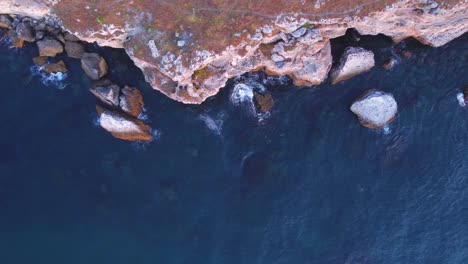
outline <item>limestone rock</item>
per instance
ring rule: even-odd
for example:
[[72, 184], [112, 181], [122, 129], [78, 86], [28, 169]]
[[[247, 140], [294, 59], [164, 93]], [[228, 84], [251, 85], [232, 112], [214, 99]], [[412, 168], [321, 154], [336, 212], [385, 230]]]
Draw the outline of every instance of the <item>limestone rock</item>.
[[138, 89], [133, 87], [125, 86], [121, 91], [120, 100], [119, 105], [121, 110], [134, 117], [137, 117], [142, 113], [143, 109], [143, 97]]
[[96, 97], [104, 103], [112, 107], [117, 108], [119, 107], [119, 103], [120, 87], [114, 84], [107, 80], [102, 80], [104, 81], [97, 82], [90, 90]]
[[132, 141], [142, 141], [147, 142], [152, 140], [153, 138], [150, 127], [141, 121], [137, 119], [118, 112], [109, 110], [97, 105], [96, 107], [99, 117], [99, 122], [100, 126], [110, 133], [115, 137], [123, 140]]
[[349, 47], [345, 49], [345, 50], [337, 66], [333, 68], [330, 75], [332, 84], [335, 84], [344, 80], [346, 80], [363, 73], [368, 71], [375, 66], [374, 56], [373, 52], [364, 49], [359, 47]]
[[46, 38], [42, 40], [37, 42], [37, 44], [39, 51], [40, 56], [43, 56], [54, 57], [58, 54], [62, 53], [63, 51], [63, 47], [60, 42], [54, 39], [50, 38]]
[[49, 73], [54, 73], [61, 72], [63, 73], [68, 71], [65, 64], [61, 59], [59, 62], [55, 63], [47, 64], [43, 69], [44, 72]]
[[81, 65], [86, 74], [92, 79], [94, 80], [98, 80], [107, 74], [108, 70], [108, 66], [106, 62], [102, 57], [95, 53], [84, 53], [82, 56], [81, 61]]
[[21, 22], [16, 26], [16, 30], [15, 30], [19, 38], [25, 41], [29, 42], [33, 42], [37, 39], [35, 39], [35, 34], [33, 28], [26, 22]]
[[265, 113], [269, 111], [274, 105], [274, 101], [272, 96], [271, 93], [268, 92], [262, 93], [255, 92], [254, 95], [255, 102], [257, 107], [261, 112]]
[[12, 22], [11, 18], [7, 15], [0, 15], [0, 28], [7, 29], [11, 28]]
[[72, 58], [81, 59], [83, 54], [85, 53], [84, 46], [81, 44], [76, 42], [66, 41], [65, 44], [65, 49], [67, 53], [68, 56]]
[[42, 56], [37, 56], [39, 57], [34, 57], [33, 60], [34, 63], [39, 66], [42, 66], [46, 64], [48, 60], [48, 57]]
[[352, 104], [350, 109], [353, 113], [357, 115], [361, 124], [366, 127], [374, 129], [381, 128], [393, 121], [397, 113], [398, 107], [393, 95], [376, 90], [371, 90], [367, 92], [360, 98]]

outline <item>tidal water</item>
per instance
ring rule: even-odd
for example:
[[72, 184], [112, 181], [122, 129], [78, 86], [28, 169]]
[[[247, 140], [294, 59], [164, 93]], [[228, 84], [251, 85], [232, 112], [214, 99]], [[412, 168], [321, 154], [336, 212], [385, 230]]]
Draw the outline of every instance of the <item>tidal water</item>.
[[[349, 35], [333, 43], [333, 53], [338, 56], [347, 45], [358, 45], [376, 52], [377, 65], [372, 71], [334, 86], [325, 84], [312, 88], [293, 86], [286, 78], [270, 78], [260, 74], [250, 74], [233, 80], [216, 96], [200, 106], [183, 105], [170, 100], [147, 85], [140, 71], [134, 67], [122, 51], [89, 47], [102, 53], [112, 67], [110, 78], [117, 83], [134, 85], [143, 90], [147, 119], [158, 135], [156, 140], [148, 144], [129, 143], [115, 139], [96, 124], [95, 99], [88, 90], [91, 83], [80, 68], [79, 61], [64, 59], [70, 71], [61, 81], [43, 79], [33, 68], [32, 57], [38, 54], [32, 45], [20, 50], [12, 50], [4, 38], [0, 43], [0, 264], [80, 264], [84, 263], [121, 264], [245, 264], [333, 263], [346, 264], [403, 263], [468, 263], [468, 109], [458, 105], [457, 94], [468, 82], [468, 34], [440, 48], [429, 48], [410, 40], [396, 45], [384, 37], [362, 37]], [[393, 93], [399, 105], [399, 115], [386, 131], [364, 129], [349, 110], [350, 104], [364, 91], [373, 88]], [[249, 91], [234, 90], [239, 83], [271, 91], [276, 104], [270, 114], [258, 115], [253, 112]], [[385, 71], [380, 66], [392, 53], [400, 62], [392, 71]], [[411, 50], [413, 57], [404, 59], [398, 54], [401, 49]]]

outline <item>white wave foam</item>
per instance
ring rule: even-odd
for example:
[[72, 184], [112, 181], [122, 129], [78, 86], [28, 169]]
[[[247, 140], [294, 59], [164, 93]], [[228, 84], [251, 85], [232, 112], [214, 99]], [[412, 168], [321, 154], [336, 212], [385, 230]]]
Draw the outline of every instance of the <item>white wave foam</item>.
[[209, 129], [215, 133], [217, 135], [221, 135], [222, 131], [223, 121], [222, 117], [224, 116], [222, 115], [218, 116], [218, 117], [216, 120], [214, 119], [210, 116], [206, 114], [200, 114], [199, 117], [200, 120], [204, 122], [208, 129]]
[[253, 97], [254, 95], [252, 87], [242, 83], [235, 85], [231, 95], [230, 100], [233, 104], [237, 106], [244, 103], [249, 103], [253, 102]]
[[464, 95], [463, 93], [457, 93], [456, 97], [460, 106], [463, 107], [467, 106], [466, 105]]
[[155, 140], [159, 140], [162, 134], [159, 130], [155, 129], [154, 128], [151, 132], [151, 133], [153, 137], [153, 141]]
[[67, 73], [58, 72], [56, 73], [51, 73], [49, 74], [42, 71], [42, 69], [46, 66], [39, 66], [35, 65], [31, 67], [31, 72], [33, 76], [38, 76], [40, 77], [43, 84], [47, 86], [53, 86], [60, 90], [65, 88], [67, 86], [63, 81], [68, 77]]
[[386, 135], [390, 134], [392, 132], [390, 127], [391, 126], [387, 125], [383, 127], [383, 133]]

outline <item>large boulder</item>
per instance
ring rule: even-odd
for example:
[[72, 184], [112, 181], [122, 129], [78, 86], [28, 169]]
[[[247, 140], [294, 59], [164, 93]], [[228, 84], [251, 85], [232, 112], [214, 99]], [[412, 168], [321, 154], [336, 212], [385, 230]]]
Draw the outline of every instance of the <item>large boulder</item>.
[[108, 66], [106, 62], [102, 57], [95, 53], [84, 53], [82, 56], [81, 61], [81, 65], [86, 74], [92, 79], [94, 80], [98, 80], [107, 74], [108, 70]]
[[142, 141], [147, 142], [152, 140], [153, 138], [150, 127], [139, 120], [122, 113], [114, 111], [109, 110], [97, 105], [96, 107], [99, 117], [99, 122], [100, 126], [110, 133], [115, 137], [123, 140], [132, 141]]
[[61, 60], [58, 62], [45, 65], [43, 69], [41, 70], [47, 73], [56, 73], [60, 72], [64, 73], [68, 71], [66, 66], [64, 62]]
[[345, 50], [337, 66], [333, 68], [330, 75], [332, 84], [335, 84], [353, 77], [368, 71], [373, 68], [375, 64], [374, 55], [372, 51], [369, 51], [359, 47], [349, 47], [345, 49]]
[[133, 87], [125, 86], [121, 91], [120, 100], [119, 105], [121, 110], [134, 117], [137, 117], [142, 113], [143, 109], [143, 97], [138, 89]]
[[63, 51], [63, 47], [61, 43], [56, 40], [52, 38], [44, 38], [44, 39], [37, 42], [37, 46], [39, 50], [39, 55], [41, 56], [54, 57], [58, 54], [62, 53]]
[[85, 50], [83, 45], [79, 43], [75, 42], [67, 41], [65, 43], [65, 49], [67, 53], [68, 56], [72, 58], [81, 59], [83, 54], [85, 53]]
[[34, 57], [33, 60], [34, 63], [39, 66], [44, 66], [48, 61], [48, 57], [42, 56], [36, 56], [38, 57]]
[[350, 110], [358, 116], [360, 123], [364, 126], [368, 128], [376, 129], [381, 128], [393, 121], [397, 113], [398, 107], [393, 95], [379, 91], [375, 90], [371, 90], [367, 92], [360, 98], [351, 105]]
[[119, 107], [119, 103], [120, 87], [114, 84], [107, 80], [102, 80], [104, 81], [97, 82], [90, 90], [99, 100], [108, 105], [112, 107], [117, 108]]
[[36, 41], [35, 36], [34, 30], [33, 29], [28, 22], [21, 22], [16, 26], [16, 30], [15, 30], [19, 38], [23, 40], [28, 42], [32, 42]]

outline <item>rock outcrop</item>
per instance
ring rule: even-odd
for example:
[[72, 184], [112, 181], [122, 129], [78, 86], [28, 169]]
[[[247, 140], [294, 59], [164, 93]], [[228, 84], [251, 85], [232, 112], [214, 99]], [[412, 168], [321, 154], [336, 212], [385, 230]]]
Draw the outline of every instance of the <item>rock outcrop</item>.
[[126, 113], [134, 117], [138, 117], [143, 111], [143, 97], [138, 89], [134, 87], [125, 86], [121, 91], [120, 99], [119, 104], [120, 109]]
[[144, 142], [151, 141], [153, 138], [150, 127], [139, 120], [116, 111], [109, 110], [97, 105], [96, 108], [98, 113], [100, 126], [110, 133], [115, 137], [123, 140], [132, 141], [142, 141]]
[[380, 91], [374, 90], [370, 90], [364, 94], [364, 95], [351, 105], [350, 110], [358, 116], [360, 123], [364, 126], [368, 128], [376, 129], [381, 128], [393, 121], [397, 113], [398, 107], [393, 95]]
[[331, 64], [330, 39], [344, 35], [347, 29], [354, 28], [361, 34], [375, 35], [382, 34], [389, 36], [396, 42], [408, 37], [413, 37], [425, 44], [438, 47], [468, 31], [468, 0], [449, 0], [439, 3], [428, 0], [381, 0], [291, 1], [215, 1], [192, 0], [188, 1], [137, 0], [131, 1], [96, 1], [2, 0], [0, 4], [0, 13], [27, 15], [37, 18], [53, 14], [61, 19], [60, 26], [77, 36], [80, 40], [123, 49], [143, 72], [147, 80], [152, 86], [172, 99], [186, 103], [198, 104], [217, 93], [226, 83], [229, 78], [251, 71], [264, 69], [268, 74], [289, 76], [296, 85], [312, 86], [321, 83], [327, 78]]
[[108, 66], [106, 62], [102, 57], [95, 53], [83, 53], [81, 59], [81, 65], [86, 74], [93, 80], [98, 80], [107, 74], [108, 68]]
[[119, 107], [119, 103], [120, 87], [117, 85], [113, 84], [109, 81], [108, 80], [104, 80], [102, 81], [97, 83], [90, 88], [91, 93], [95, 95], [99, 100], [109, 106], [114, 108], [118, 108]]
[[374, 56], [373, 52], [357, 47], [349, 47], [345, 49], [345, 50], [337, 66], [330, 72], [331, 83], [335, 84], [353, 77], [368, 71], [374, 67], [375, 63]]
[[83, 55], [85, 52], [84, 46], [82, 44], [75, 42], [70, 41], [66, 41], [65, 44], [65, 49], [68, 56], [72, 58], [81, 59]]

